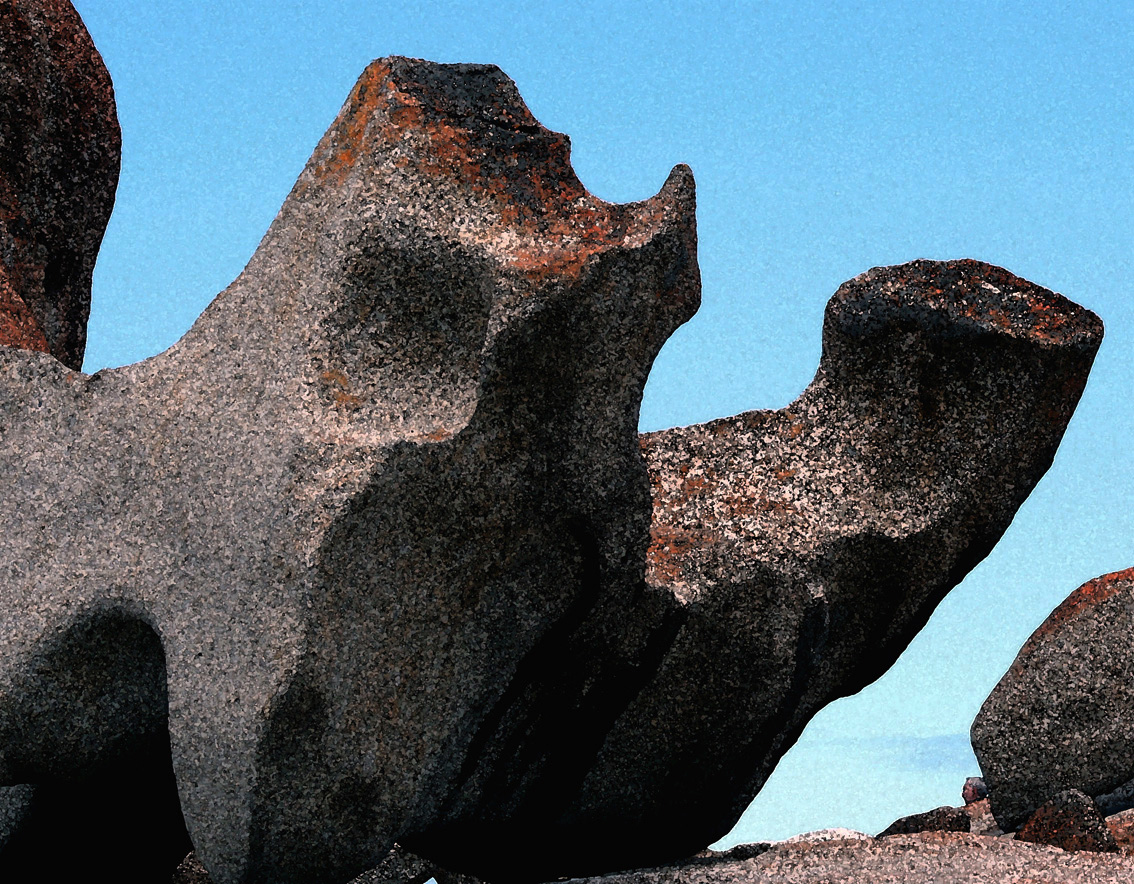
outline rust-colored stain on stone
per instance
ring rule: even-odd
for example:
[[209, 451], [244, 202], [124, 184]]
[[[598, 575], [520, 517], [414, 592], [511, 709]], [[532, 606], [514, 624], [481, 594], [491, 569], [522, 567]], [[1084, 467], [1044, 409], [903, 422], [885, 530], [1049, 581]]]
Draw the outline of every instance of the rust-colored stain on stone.
[[1124, 590], [1129, 591], [1134, 580], [1134, 568], [1104, 575], [1090, 581], [1075, 590], [1060, 604], [1028, 640], [1020, 652], [1021, 657], [1033, 651], [1043, 637], [1056, 632], [1061, 625], [1086, 613], [1117, 593]]
[[[479, 240], [512, 243], [500, 259], [514, 270], [537, 283], [548, 277], [576, 277], [594, 254], [644, 238], [665, 220], [673, 199], [664, 193], [640, 203], [610, 204], [589, 195], [570, 167], [570, 145], [568, 137], [545, 129], [529, 112], [511, 83], [499, 75], [494, 89], [475, 96], [462, 96], [397, 60], [372, 62], [353, 90], [342, 111], [318, 147], [313, 172], [318, 182], [341, 186], [356, 168], [370, 160], [438, 184], [463, 190], [473, 196]], [[482, 90], [486, 78], [476, 81]]]
[[0, 277], [0, 345], [50, 353], [50, 347], [42, 328], [34, 315], [5, 278]]

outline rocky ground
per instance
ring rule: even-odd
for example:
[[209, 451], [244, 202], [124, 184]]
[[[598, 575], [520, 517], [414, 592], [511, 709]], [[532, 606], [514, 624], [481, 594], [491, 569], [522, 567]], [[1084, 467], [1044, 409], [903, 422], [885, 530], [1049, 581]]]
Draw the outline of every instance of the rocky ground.
[[[992, 816], [987, 798], [957, 808], [944, 807], [900, 819], [877, 836], [842, 828], [805, 833], [778, 843], [743, 844], [725, 851], [706, 851], [681, 863], [572, 880], [581, 884], [868, 884], [1068, 884], [1128, 884], [1134, 880], [1134, 808], [1104, 818], [1091, 812], [1090, 806], [1066, 802], [1074, 809], [1041, 830], [1038, 823], [1051, 820], [1055, 810], [1037, 811], [1031, 835], [1042, 843], [1028, 841], [1028, 825], [1018, 833], [1003, 834]], [[396, 848], [382, 865], [355, 880], [354, 884], [422, 884], [433, 877], [441, 884], [482, 884], [476, 878], [449, 873], [414, 855]], [[212, 884], [207, 874], [191, 854], [178, 870], [170, 884]], [[965, 824], [967, 831], [943, 830]], [[1099, 824], [1106, 833], [1099, 838]]]

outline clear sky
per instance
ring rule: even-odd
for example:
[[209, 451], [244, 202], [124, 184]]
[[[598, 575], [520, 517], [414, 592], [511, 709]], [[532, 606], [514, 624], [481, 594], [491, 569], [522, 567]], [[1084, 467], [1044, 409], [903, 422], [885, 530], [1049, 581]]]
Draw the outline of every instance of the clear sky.
[[997, 548], [948, 599], [895, 667], [868, 690], [824, 709], [725, 843], [780, 837], [835, 824], [875, 832], [903, 814], [958, 801], [964, 777], [977, 772], [965, 735], [978, 708], [1028, 635], [1063, 597], [1091, 577], [1134, 565], [1134, 305], [1134, 2], [974, 2], [613, 3], [239, 0], [74, 0], [114, 78], [123, 135], [123, 162], [117, 202], [95, 275], [86, 371], [137, 361], [170, 346], [245, 264], [362, 68], [375, 57], [396, 53], [447, 62], [495, 62], [516, 81], [532, 112], [548, 127], [571, 135], [575, 169], [589, 190], [608, 201], [640, 200], [655, 193], [675, 162], [691, 164], [697, 180], [703, 307], [665, 346], [647, 387], [640, 425], [646, 430], [789, 403], [809, 382], [818, 362], [822, 308], [840, 283], [873, 266], [924, 258], [978, 257], [1090, 306], [1104, 320], [1107, 335], [1082, 401], [1052, 468]]

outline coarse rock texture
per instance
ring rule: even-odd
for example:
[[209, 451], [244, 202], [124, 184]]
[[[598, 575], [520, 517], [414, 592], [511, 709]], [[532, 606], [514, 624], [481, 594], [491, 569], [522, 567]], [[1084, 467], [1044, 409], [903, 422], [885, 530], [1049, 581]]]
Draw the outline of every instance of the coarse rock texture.
[[1127, 884], [1134, 879], [1134, 858], [1097, 853], [1070, 853], [1051, 847], [966, 834], [933, 832], [876, 839], [779, 844], [749, 860], [685, 863], [572, 881], [572, 884], [772, 884], [1039, 884]]
[[569, 166], [567, 138], [540, 127], [498, 68], [391, 59], [373, 63], [362, 76], [246, 269], [171, 350], [137, 365], [84, 376], [42, 353], [0, 347], [0, 469], [8, 476], [0, 532], [0, 784], [59, 783], [71, 788], [126, 758], [141, 774], [172, 770], [195, 853], [218, 883], [345, 881], [378, 863], [397, 836], [431, 821], [492, 712], [533, 667], [533, 652], [604, 599], [627, 607], [638, 592], [649, 534], [650, 496], [636, 428], [643, 383], [658, 348], [699, 303], [692, 178], [679, 166], [656, 198], [625, 206], [605, 204], [584, 191]]
[[942, 806], [929, 811], [902, 817], [880, 832], [877, 837], [887, 837], [892, 835], [911, 834], [928, 831], [971, 832], [972, 818], [965, 809], [946, 806]]
[[[1027, 640], [1008, 671], [987, 698], [970, 729], [973, 747], [988, 787], [992, 810], [1004, 831], [1013, 831], [1037, 808], [1058, 792], [1073, 788], [1093, 797], [1115, 792], [1134, 778], [1134, 641], [1134, 568], [1094, 579], [1073, 592]], [[1115, 812], [1117, 802], [1104, 802], [1104, 812]]]
[[[370, 65], [320, 144], [248, 267], [171, 350], [137, 365], [85, 377], [46, 355], [0, 347], [0, 460], [10, 481], [0, 525], [0, 784], [36, 787], [16, 794], [25, 823], [111, 776], [163, 785], [177, 818], [162, 824], [175, 847], [186, 832], [216, 883], [344, 881], [381, 861], [395, 840], [451, 872], [506, 882], [645, 865], [690, 855], [727, 831], [816, 710], [876, 678], [892, 663], [946, 592], [992, 547], [1053, 456], [1102, 336], [1097, 318], [1063, 298], [982, 262], [920, 262], [869, 271], [840, 288], [828, 308], [818, 377], [791, 407], [637, 437], [641, 388], [659, 346], [699, 303], [692, 175], [679, 166], [653, 200], [617, 207], [591, 197], [570, 170], [568, 140], [539, 126], [498, 68], [390, 58]], [[21, 849], [22, 821], [4, 851]]]
[[0, 345], [47, 352], [72, 369], [82, 367], [94, 263], [112, 209], [120, 167], [121, 138], [110, 77], [81, 20], [68, 0], [8, 0], [0, 5], [0, 187]]
[[969, 831], [973, 834], [981, 835], [998, 836], [1004, 834], [992, 813], [989, 800], [985, 798], [965, 805], [963, 809], [968, 813], [971, 821]]
[[[869, 271], [843, 285], [827, 307], [822, 361], [812, 385], [785, 410], [756, 412], [641, 437], [654, 497], [645, 589], [628, 611], [606, 601], [545, 645], [545, 672], [518, 690], [463, 772], [463, 789], [442, 808], [440, 824], [404, 842], [416, 852], [490, 880], [528, 879], [650, 865], [690, 855], [727, 833], [810, 718], [829, 701], [855, 692], [885, 672], [925, 622], [938, 602], [990, 550], [1049, 465], [1085, 383], [1103, 329], [1096, 316], [1064, 298], [992, 266], [975, 261], [917, 262]], [[517, 862], [517, 845], [532, 845], [528, 863]]]
[[1118, 845], [1105, 820], [1092, 799], [1078, 790], [1066, 790], [1057, 794], [1035, 810], [1015, 835], [1016, 840], [1050, 845], [1068, 851], [1117, 852]]
[[1107, 825], [1120, 850], [1128, 854], [1134, 855], [1134, 807], [1106, 817]]

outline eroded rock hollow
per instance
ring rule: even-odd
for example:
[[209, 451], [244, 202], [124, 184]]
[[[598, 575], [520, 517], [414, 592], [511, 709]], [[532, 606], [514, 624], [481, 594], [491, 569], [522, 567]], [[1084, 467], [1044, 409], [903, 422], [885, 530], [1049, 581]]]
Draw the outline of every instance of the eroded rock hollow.
[[[0, 518], [0, 772], [16, 815], [35, 805], [38, 783], [65, 790], [168, 741], [180, 809], [195, 851], [217, 882], [340, 882], [378, 863], [395, 839], [448, 868], [505, 882], [609, 871], [690, 854], [726, 832], [815, 711], [884, 673], [950, 588], [989, 551], [1052, 459], [1102, 336], [1098, 318], [1061, 297], [982, 262], [920, 262], [869, 271], [839, 288], [826, 313], [823, 359], [813, 385], [791, 406], [638, 437], [636, 425], [643, 385], [658, 348], [699, 305], [692, 174], [679, 166], [654, 199], [614, 206], [588, 195], [570, 168], [568, 138], [542, 128], [498, 68], [385, 58], [365, 70], [246, 269], [171, 350], [136, 365], [85, 375], [58, 361], [51, 347], [0, 348], [0, 465], [10, 480]], [[29, 17], [57, 4], [20, 0]]]

